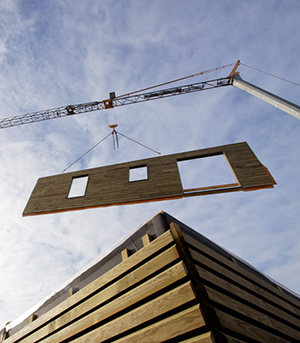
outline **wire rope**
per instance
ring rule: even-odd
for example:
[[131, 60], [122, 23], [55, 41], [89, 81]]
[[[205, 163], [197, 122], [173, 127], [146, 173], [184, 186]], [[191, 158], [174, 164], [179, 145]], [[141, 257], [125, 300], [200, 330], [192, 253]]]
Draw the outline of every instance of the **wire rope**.
[[101, 143], [112, 134], [110, 132], [109, 134], [97, 143], [91, 148], [86, 152], [78, 158], [71, 164], [66, 168], [62, 171], [64, 172], [72, 166], [82, 158], [86, 155], [97, 146]]
[[155, 150], [150, 148], [151, 147], [148, 147], [145, 145], [136, 141], [135, 140], [128, 137], [124, 135], [119, 132], [117, 132], [118, 134], [134, 142], [135, 143], [140, 145], [148, 149], [148, 150], [152, 150], [150, 151], [157, 153], [159, 155], [162, 153], [156, 151]]
[[236, 64], [236, 63], [237, 62], [233, 63], [222, 66], [216, 68], [210, 69], [194, 74], [184, 77], [170, 81], [159, 84], [145, 88], [135, 91], [118, 96], [115, 98], [119, 98], [127, 96], [144, 91], [145, 91], [162, 86], [176, 82], [201, 75], [202, 75], [215, 71], [226, 68], [232, 66]]
[[[110, 133], [102, 139], [87, 151], [82, 155], [78, 158], [66, 168], [64, 169], [62, 173], [63, 173], [67, 170], [82, 158], [95, 148], [107, 138], [112, 134], [113, 136], [114, 132], [116, 135], [118, 134], [122, 136], [145, 148], [154, 152], [159, 155], [161, 154], [161, 153], [135, 140], [115, 130], [113, 130], [112, 133]], [[118, 144], [117, 142], [117, 146], [119, 146]], [[117, 136], [116, 137], [117, 140]]]
[[286, 82], [300, 87], [300, 84], [293, 82], [283, 78], [277, 76], [267, 72], [265, 72], [261, 70], [247, 65], [243, 63], [241, 63], [239, 64], [249, 68], [265, 74], [273, 77]]

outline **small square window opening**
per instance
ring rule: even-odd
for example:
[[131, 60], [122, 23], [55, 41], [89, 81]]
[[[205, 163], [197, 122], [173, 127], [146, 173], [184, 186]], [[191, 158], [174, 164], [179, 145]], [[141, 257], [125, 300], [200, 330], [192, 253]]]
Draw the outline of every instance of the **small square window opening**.
[[85, 195], [88, 181], [88, 176], [84, 176], [82, 177], [77, 177], [72, 179], [72, 181], [68, 196], [68, 198], [71, 198], [83, 196]]
[[129, 171], [129, 182], [144, 180], [147, 180], [148, 178], [148, 173], [147, 166], [141, 166], [143, 167], [138, 167], [130, 168]]

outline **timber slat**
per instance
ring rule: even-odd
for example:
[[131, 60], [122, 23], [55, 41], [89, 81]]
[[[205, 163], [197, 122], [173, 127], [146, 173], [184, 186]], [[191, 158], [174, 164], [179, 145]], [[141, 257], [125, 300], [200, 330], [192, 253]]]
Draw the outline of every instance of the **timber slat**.
[[[114, 300], [110, 302], [75, 322], [71, 324], [47, 338], [43, 339], [43, 343], [55, 343], [69, 338], [92, 326], [97, 324], [113, 315], [114, 315], [139, 301], [141, 301], [145, 298], [155, 293], [177, 281], [178, 281], [187, 276], [187, 274], [181, 261], [180, 263], [162, 273], [143, 284]], [[62, 327], [66, 322], [70, 322], [69, 318], [62, 316], [62, 320], [58, 319], [58, 328]], [[36, 340], [35, 336], [33, 335], [34, 340], [28, 341], [28, 343]], [[51, 330], [52, 328], [52, 322], [51, 324]]]
[[198, 336], [193, 337], [186, 340], [181, 341], [181, 340], [178, 342], [183, 343], [213, 343], [215, 342], [212, 337], [212, 333], [211, 332], [207, 332]]
[[[245, 269], [229, 260], [225, 257], [187, 235], [184, 235], [184, 238], [187, 243], [191, 245], [190, 248], [190, 252], [192, 256], [195, 260], [205, 264], [211, 268], [216, 268], [216, 270], [222, 274], [226, 275], [228, 273], [233, 276], [233, 281], [240, 277], [244, 278], [246, 280], [244, 281], [251, 280], [252, 284], [256, 284], [261, 289], [256, 291], [263, 295], [267, 292], [271, 295], [276, 297], [275, 303], [278, 302], [283, 305], [283, 299], [286, 305], [283, 306], [290, 310], [293, 313], [300, 317], [300, 301], [294, 297], [290, 296], [285, 293], [280, 291], [270, 284], [261, 278], [260, 278], [253, 273], [251, 273]], [[206, 255], [202, 255], [191, 247], [194, 247]], [[210, 255], [210, 258], [205, 257]], [[289, 305], [293, 303], [293, 306]], [[230, 273], [235, 273], [235, 275]], [[258, 272], [255, 274], [259, 274]]]
[[169, 311], [175, 309], [175, 308], [195, 299], [194, 293], [189, 282], [164, 294], [150, 302], [143, 305], [106, 324], [103, 325], [87, 334], [71, 342], [84, 343], [100, 342], [111, 338], [125, 332], [126, 331], [132, 329]]
[[[233, 310], [241, 315], [246, 317], [257, 322], [256, 326], [261, 328], [261, 330], [265, 330], [262, 326], [270, 327], [271, 331], [278, 331], [278, 337], [280, 333], [282, 333], [289, 337], [291, 341], [295, 340], [300, 339], [300, 331], [294, 329], [271, 317], [266, 315], [255, 309], [240, 302], [239, 302], [232, 298], [209, 287], [205, 287], [207, 292], [210, 300], [228, 308], [229, 310]], [[248, 320], [244, 320], [247, 324]]]
[[243, 340], [232, 337], [233, 336], [225, 335], [223, 332], [223, 335], [227, 340], [229, 343], [248, 343], [248, 338], [247, 340]]
[[[253, 294], [257, 293], [268, 301], [274, 304], [277, 304], [282, 310], [286, 310], [289, 311], [289, 314], [294, 314], [294, 316], [296, 311], [295, 311], [294, 307], [280, 299], [275, 297], [271, 294], [263, 289], [242, 278], [236, 276], [230, 272], [225, 270], [223, 270], [226, 274], [226, 278], [231, 279], [233, 283], [237, 283], [241, 288], [245, 288], [248, 292]], [[200, 277], [201, 277], [203, 268], [202, 270], [201, 267], [197, 266], [197, 269], [199, 273]], [[222, 272], [223, 271], [221, 269], [220, 272]], [[299, 318], [298, 316], [295, 318]]]
[[224, 312], [220, 310], [215, 310], [221, 325], [225, 328], [231, 330], [249, 338], [250, 339], [255, 340], [259, 342], [266, 343], [279, 343], [292, 342], [283, 338], [271, 333], [265, 331], [258, 327], [245, 322], [235, 317], [231, 316]]
[[[124, 291], [162, 267], [164, 265], [178, 257], [175, 247], [169, 249], [168, 253], [163, 253], [131, 273], [87, 300], [78, 306], [62, 315], [57, 319], [54, 319], [51, 324], [45, 327], [24, 340], [24, 343], [29, 343], [45, 336], [66, 325], [96, 308], [113, 297]], [[92, 313], [92, 315], [84, 317], [81, 325], [77, 322], [70, 327], [76, 327], [76, 331], [83, 327], [87, 327], [88, 323], [90, 323], [90, 317], [92, 316], [94, 321], [96, 318], [96, 313], [99, 312], [101, 319], [104, 315], [108, 316], [113, 314], [124, 306], [128, 306], [134, 303], [134, 299], [139, 298], [135, 301], [141, 300], [140, 296], [147, 296], [153, 284], [159, 289], [166, 286], [166, 283], [169, 279], [171, 283], [174, 280], [173, 273], [179, 273], [175, 277], [175, 281], [187, 275], [182, 265], [178, 265], [159, 275], [160, 279], [157, 276], [151, 279], [141, 287], [141, 291], [137, 294], [134, 292], [120, 298], [113, 304], [106, 305], [107, 311], [105, 311], [102, 306], [98, 311]], [[53, 342], [57, 339], [56, 336], [52, 340], [51, 335], [49, 342]], [[67, 331], [72, 330], [68, 326]], [[48, 342], [46, 338], [45, 342]]]
[[[211, 273], [215, 273], [220, 276], [223, 275], [224, 279], [230, 280], [231, 283], [238, 284], [240, 288], [245, 288], [249, 292], [254, 294], [258, 294], [266, 299], [280, 307], [284, 310], [286, 310], [295, 315], [299, 318], [299, 311], [293, 306], [285, 301], [281, 298], [277, 297], [274, 293], [271, 293], [267, 290], [259, 285], [254, 283], [249, 279], [248, 280], [221, 266], [218, 264], [209, 260], [202, 256], [202, 262], [214, 271]], [[201, 278], [201, 270], [202, 272], [201, 266], [196, 266], [197, 270]], [[278, 291], [276, 288], [274, 292]]]
[[7, 339], [5, 343], [10, 343], [22, 339], [22, 337], [30, 335], [31, 332], [38, 330], [49, 323], [55, 318], [60, 316], [68, 308], [74, 307], [86, 300], [94, 293], [104, 288], [107, 283], [116, 278], [118, 278], [127, 273], [143, 260], [148, 258], [173, 242], [173, 238], [169, 230], [143, 248], [139, 250], [133, 255], [94, 281], [55, 307], [51, 310], [13, 335], [13, 337]]
[[224, 293], [229, 294], [233, 297], [239, 297], [240, 301], [252, 304], [254, 307], [258, 307], [265, 313], [267, 312], [269, 315], [277, 317], [278, 320], [282, 319], [283, 320], [290, 323], [295, 326], [300, 328], [300, 319], [293, 316], [289, 313], [277, 307], [277, 303], [270, 304], [267, 300], [270, 299], [262, 299], [256, 295], [253, 288], [253, 294], [245, 290], [222, 278], [217, 276], [210, 272], [200, 267], [197, 267], [200, 276], [205, 285], [206, 281], [210, 284], [222, 289]]
[[139, 331], [128, 336], [115, 341], [115, 343], [145, 343], [162, 342], [166, 340], [196, 329], [204, 326], [205, 324], [204, 320], [199, 309], [199, 305], [196, 305], [193, 307], [178, 313], [166, 319], [156, 323]]
[[[170, 230], [155, 238], [153, 228], [144, 230], [135, 239], [142, 248], [132, 254], [132, 245], [127, 243], [113, 253], [114, 263], [120, 263], [88, 285], [74, 293], [71, 288], [76, 286], [76, 282], [69, 284], [69, 298], [40, 316], [39, 308], [35, 313], [38, 318], [4, 342], [27, 343], [55, 343], [59, 342], [90, 343], [97, 342], [150, 343], [167, 341], [189, 343], [199, 342], [204, 343], [233, 343], [258, 342], [267, 343], [300, 342], [300, 300], [265, 277], [260, 273], [223, 249], [199, 236], [187, 227], [180, 229], [181, 224], [162, 216], [159, 220], [166, 230], [169, 222]], [[125, 250], [129, 253], [123, 254], [126, 258], [121, 263], [121, 252]]]

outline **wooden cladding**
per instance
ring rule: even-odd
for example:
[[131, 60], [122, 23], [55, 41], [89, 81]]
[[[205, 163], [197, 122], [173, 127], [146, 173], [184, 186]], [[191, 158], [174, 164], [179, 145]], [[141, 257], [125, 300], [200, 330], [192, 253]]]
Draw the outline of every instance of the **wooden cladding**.
[[8, 343], [15, 342], [29, 343], [38, 342], [48, 343], [67, 342], [131, 342], [159, 342], [180, 337], [184, 340], [193, 337], [198, 337], [197, 342], [212, 342], [209, 337], [211, 333], [207, 329], [195, 294], [185, 266], [176, 248], [171, 232], [167, 231], [105, 274], [42, 316], [38, 318], [4, 341]]
[[[6, 339], [5, 342], [31, 343], [35, 342], [46, 343], [68, 342], [89, 343], [97, 342], [143, 343], [164, 342], [237, 343], [248, 342], [279, 343], [300, 341], [300, 299], [281, 287], [253, 268], [181, 223], [170, 222], [167, 218], [165, 222], [165, 231], [152, 240], [148, 234], [139, 238], [143, 243], [141, 248], [130, 255], [126, 254], [123, 261], [75, 293], [71, 292], [68, 298], [26, 325]], [[120, 254], [124, 255], [124, 250], [120, 250]]]
[[[234, 144], [158, 157], [114, 165], [40, 178], [37, 183], [23, 212], [23, 216], [43, 214], [99, 207], [183, 198], [189, 196], [195, 196], [225, 192], [244, 191], [273, 187], [275, 181], [264, 166], [258, 160], [246, 142]], [[208, 157], [217, 155], [224, 155], [237, 181], [236, 183], [199, 188], [183, 189], [177, 162]], [[85, 187], [77, 196], [70, 196], [74, 181], [80, 181], [81, 178], [88, 182]], [[129, 177], [131, 170], [136, 171], [140, 168], [145, 170], [145, 176], [132, 181]]]
[[267, 343], [300, 342], [300, 299], [278, 286], [254, 269], [235, 259], [229, 259], [219, 254], [188, 235], [184, 233], [184, 245], [188, 252], [190, 260], [195, 272], [196, 283], [201, 286], [201, 295], [203, 303], [215, 324], [215, 335], [219, 334], [222, 342], [262, 342]]

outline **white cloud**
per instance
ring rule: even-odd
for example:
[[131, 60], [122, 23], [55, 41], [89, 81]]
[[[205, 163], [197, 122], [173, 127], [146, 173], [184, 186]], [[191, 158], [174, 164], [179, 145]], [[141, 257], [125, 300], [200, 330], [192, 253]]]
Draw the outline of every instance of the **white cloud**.
[[[298, 120], [233, 87], [226, 88], [116, 108], [112, 110], [88, 114], [1, 130], [0, 134], [1, 188], [0, 227], [1, 231], [0, 262], [1, 281], [0, 286], [0, 326], [17, 317], [65, 281], [128, 232], [146, 221], [162, 209], [299, 293], [299, 242], [297, 235], [299, 224], [299, 180], [300, 140]], [[299, 67], [297, 63], [299, 21], [297, 15], [300, 5], [295, 1], [280, 4], [280, 10], [271, 3], [252, 2], [251, 10], [244, 3], [229, 1], [221, 5], [217, 2], [179, 1], [124, 2], [120, 1], [75, 1], [69, 2], [56, 0], [52, 2], [0, 1], [0, 94], [2, 118], [38, 110], [108, 98], [108, 92], [115, 91], [118, 95], [236, 61], [239, 57], [244, 63], [298, 83]], [[278, 183], [274, 190], [218, 195], [180, 200], [91, 210], [36, 217], [22, 218], [21, 214], [37, 179], [43, 176], [57, 174], [109, 133], [108, 124], [116, 119], [119, 132], [165, 154], [242, 141], [247, 141], [263, 164], [267, 166]], [[119, 150], [114, 150], [110, 136], [74, 167], [95, 167], [154, 156], [147, 150], [121, 137]], [[242, 66], [239, 69], [243, 78], [292, 101], [298, 102], [298, 88]], [[185, 83], [226, 76], [231, 68], [190, 80]]]

